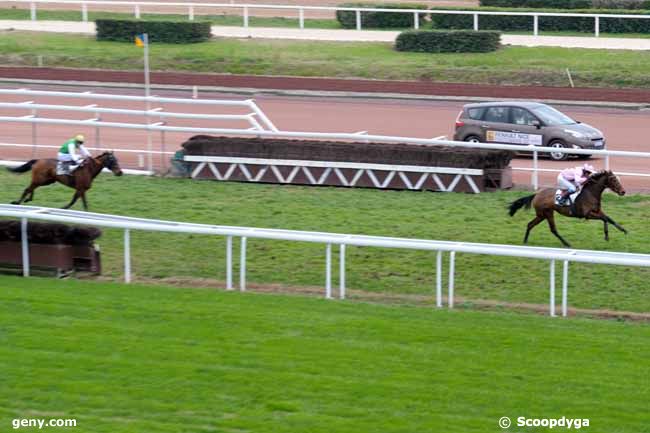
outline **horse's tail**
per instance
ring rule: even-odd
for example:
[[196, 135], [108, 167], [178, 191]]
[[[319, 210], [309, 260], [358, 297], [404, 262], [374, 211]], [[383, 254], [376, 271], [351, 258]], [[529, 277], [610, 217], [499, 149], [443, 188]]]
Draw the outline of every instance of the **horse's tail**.
[[32, 166], [37, 162], [37, 159], [33, 159], [20, 166], [16, 167], [7, 167], [7, 171], [8, 170], [15, 173], [23, 173], [31, 170]]
[[509, 205], [509, 215], [512, 216], [521, 208], [525, 206], [527, 208], [525, 209], [530, 209], [533, 200], [536, 194], [534, 194], [529, 196], [521, 198], [513, 202]]

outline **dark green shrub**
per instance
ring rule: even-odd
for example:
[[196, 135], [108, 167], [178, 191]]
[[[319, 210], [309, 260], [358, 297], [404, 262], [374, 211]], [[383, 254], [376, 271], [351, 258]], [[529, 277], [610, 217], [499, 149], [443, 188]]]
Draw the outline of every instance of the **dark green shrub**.
[[625, 9], [629, 10], [650, 9], [650, 0], [480, 0], [480, 6], [493, 7], [535, 8], [577, 9]]
[[175, 43], [189, 43], [202, 42], [208, 40], [211, 36], [211, 26], [209, 22], [192, 22], [188, 21], [182, 22], [152, 21], [130, 20], [119, 20], [101, 19], [95, 21], [96, 25], [96, 40], [118, 41], [133, 42], [135, 35], [140, 34], [147, 33], [150, 42]]
[[[361, 22], [362, 28], [406, 28], [414, 26], [414, 13], [386, 12], [361, 12]], [[407, 4], [373, 3], [348, 3], [339, 5], [339, 7], [358, 7], [369, 8], [392, 9], [405, 9], [424, 10], [428, 9], [428, 5], [411, 3]], [[337, 10], [336, 17], [343, 28], [356, 28], [356, 11], [345, 11]], [[420, 23], [428, 16], [425, 12], [418, 15]]]
[[538, 8], [574, 9], [587, 9], [592, 7], [592, 0], [480, 0], [480, 6], [503, 7], [509, 7]]
[[[539, 31], [559, 31], [594, 32], [594, 18], [587, 17], [539, 16]], [[533, 16], [528, 16], [484, 15], [479, 17], [479, 28], [483, 30], [518, 31], [533, 31]], [[600, 31], [607, 33], [650, 33], [650, 19], [600, 18]], [[431, 20], [433, 29], [473, 29], [473, 15], [431, 14]], [[556, 9], [539, 9], [529, 10], [525, 9], [487, 8], [462, 8], [458, 10], [468, 10], [515, 11], [524, 12], [528, 11], [562, 13]], [[607, 14], [620, 14], [621, 10], [598, 10], [598, 13]], [[630, 15], [650, 15], [645, 11], [625, 11]], [[594, 10], [573, 10], [572, 13], [594, 13]]]
[[501, 33], [492, 31], [468, 31], [464, 30], [450, 31], [432, 31], [410, 30], [399, 34], [396, 40], [395, 47], [397, 51], [422, 52], [488, 52], [497, 50], [500, 46], [500, 41]]

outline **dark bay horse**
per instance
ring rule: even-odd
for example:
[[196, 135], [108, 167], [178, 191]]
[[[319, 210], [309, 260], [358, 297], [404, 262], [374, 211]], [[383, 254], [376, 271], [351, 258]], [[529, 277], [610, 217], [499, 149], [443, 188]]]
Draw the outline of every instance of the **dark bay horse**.
[[36, 188], [58, 182], [76, 190], [71, 202], [64, 209], [70, 208], [81, 197], [85, 211], [88, 210], [87, 202], [85, 194], [90, 188], [95, 177], [100, 173], [103, 168], [107, 168], [113, 172], [117, 177], [123, 174], [116, 157], [114, 156], [113, 152], [105, 152], [96, 157], [85, 159], [83, 164], [70, 175], [57, 175], [56, 171], [57, 167], [57, 159], [35, 159], [15, 168], [8, 168], [9, 171], [16, 173], [23, 173], [32, 170], [32, 182], [24, 191], [20, 199], [11, 203], [16, 204], [26, 203], [33, 200], [34, 196], [34, 191]]
[[603, 220], [605, 240], [609, 240], [608, 223], [612, 224], [621, 231], [627, 234], [626, 230], [603, 212], [601, 208], [601, 195], [607, 187], [620, 196], [626, 193], [617, 176], [609, 170], [602, 170], [591, 175], [583, 186], [582, 190], [576, 199], [573, 207], [575, 211], [572, 213], [571, 206], [559, 206], [555, 204], [555, 188], [549, 188], [532, 195], [516, 200], [509, 205], [509, 213], [512, 217], [519, 209], [525, 206], [527, 209], [533, 206], [536, 212], [536, 217], [528, 223], [523, 243], [527, 243], [530, 232], [535, 226], [546, 219], [551, 231], [566, 247], [570, 247], [569, 243], [558, 234], [554, 219], [554, 211], [569, 217]]

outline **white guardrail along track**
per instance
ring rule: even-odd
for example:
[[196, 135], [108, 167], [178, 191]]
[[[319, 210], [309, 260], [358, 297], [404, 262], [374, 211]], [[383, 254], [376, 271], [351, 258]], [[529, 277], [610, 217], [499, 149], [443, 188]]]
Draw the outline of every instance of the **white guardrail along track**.
[[455, 256], [459, 253], [517, 257], [550, 260], [549, 302], [549, 314], [555, 317], [555, 261], [562, 261], [562, 315], [567, 316], [568, 300], [568, 271], [570, 262], [615, 265], [650, 267], [650, 255], [582, 250], [443, 241], [344, 234], [244, 227], [211, 225], [147, 219], [40, 207], [0, 205], [0, 216], [20, 219], [22, 224], [23, 274], [29, 277], [29, 248], [26, 230], [30, 220], [37, 220], [90, 225], [124, 230], [124, 278], [127, 283], [131, 281], [130, 231], [134, 230], [226, 236], [226, 289], [233, 290], [233, 237], [240, 237], [240, 276], [239, 289], [244, 291], [246, 287], [246, 244], [248, 239], [263, 239], [320, 243], [325, 245], [325, 298], [332, 298], [332, 245], [339, 245], [339, 298], [345, 299], [345, 256], [346, 246], [389, 248], [436, 251], [436, 305], [442, 308], [442, 253], [449, 253], [448, 295], [448, 307], [454, 308], [454, 296]]
[[[252, 111], [244, 116], [253, 126], [247, 129], [179, 126], [166, 125], [164, 121], [150, 122], [153, 117], [180, 117], [190, 119], [217, 120], [240, 120], [239, 115], [197, 114], [166, 112], [159, 109], [145, 110], [100, 109], [113, 114], [124, 114], [133, 115], [133, 111], [144, 115], [144, 122], [109, 122], [101, 120], [100, 112], [95, 113], [95, 117], [83, 120], [42, 117], [37, 117], [38, 111], [31, 105], [52, 107], [52, 104], [36, 104], [32, 102], [1, 103], [0, 108], [12, 108], [30, 110], [31, 114], [23, 116], [0, 116], [0, 122], [32, 124], [32, 146], [37, 149], [36, 125], [65, 125], [89, 127], [95, 127], [95, 147], [100, 149], [100, 128], [112, 128], [148, 131], [148, 150], [137, 151], [148, 155], [148, 171], [153, 171], [151, 154], [160, 152], [152, 151], [152, 132], [161, 132], [162, 154], [165, 154], [164, 132], [185, 132], [189, 134], [214, 134], [278, 138], [312, 139], [352, 141], [368, 141], [384, 143], [401, 143], [428, 146], [444, 146], [464, 148], [504, 150], [533, 154], [533, 165], [532, 169], [531, 181], [533, 188], [537, 189], [539, 185], [538, 176], [539, 169], [538, 158], [540, 153], [563, 153], [575, 155], [602, 155], [605, 160], [605, 169], [610, 169], [610, 157], [650, 158], [650, 152], [622, 151], [586, 149], [553, 148], [528, 145], [518, 145], [491, 143], [473, 143], [456, 141], [395, 136], [373, 135], [365, 133], [329, 133], [298, 131], [280, 131], [262, 110], [251, 100], [222, 100], [152, 97], [107, 94], [42, 91], [23, 89], [0, 89], [0, 95], [6, 95], [32, 97], [64, 97], [68, 98], [153, 103], [168, 103], [213, 106], [246, 107]], [[93, 112], [101, 108], [94, 106], [80, 106], [53, 105], [64, 111], [84, 111]], [[647, 177], [650, 173], [618, 173], [619, 175]], [[27, 144], [0, 143], [0, 147], [22, 147]]]
[[305, 11], [353, 11], [356, 16], [356, 30], [362, 30], [361, 12], [386, 12], [393, 13], [397, 12], [413, 14], [413, 27], [416, 29], [420, 28], [420, 14], [473, 15], [473, 29], [477, 31], [480, 29], [480, 16], [494, 15], [503, 16], [527, 16], [531, 17], [532, 32], [536, 37], [539, 33], [539, 17], [585, 17], [594, 19], [594, 36], [598, 37], [600, 33], [600, 19], [612, 18], [633, 19], [650, 19], [648, 15], [580, 13], [522, 12], [474, 11], [421, 9], [392, 9], [353, 7], [306, 6], [296, 5], [281, 5], [218, 3], [195, 3], [187, 2], [165, 3], [149, 1], [95, 1], [73, 0], [6, 0], [10, 2], [29, 6], [31, 19], [37, 21], [37, 5], [45, 5], [45, 10], [48, 4], [58, 4], [79, 5], [81, 12], [82, 21], [88, 21], [88, 7], [92, 6], [99, 10], [101, 6], [128, 6], [133, 8], [134, 17], [139, 19], [143, 8], [159, 13], [166, 8], [186, 8], [189, 20], [194, 20], [196, 9], [208, 12], [212, 9], [230, 9], [242, 12], [242, 27], [249, 27], [250, 11], [256, 9], [291, 10], [296, 12], [299, 28], [304, 29]]

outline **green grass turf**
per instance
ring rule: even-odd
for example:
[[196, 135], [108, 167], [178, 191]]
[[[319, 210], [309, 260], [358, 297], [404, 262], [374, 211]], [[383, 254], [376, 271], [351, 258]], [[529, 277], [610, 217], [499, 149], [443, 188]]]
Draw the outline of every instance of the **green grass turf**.
[[[524, 431], [520, 429], [499, 430], [497, 420], [503, 416], [590, 418], [590, 433], [648, 433], [647, 408], [650, 387], [648, 366], [650, 329], [646, 324], [579, 319], [565, 320], [509, 313], [433, 310], [421, 307], [387, 306], [276, 295], [246, 294], [150, 286], [0, 277], [0, 372], [0, 426], [10, 432], [12, 418], [77, 418], [77, 428], [65, 430], [87, 432], [314, 432], [471, 432]], [[548, 430], [525, 428], [534, 432]]]
[[[521, 212], [511, 219], [506, 212], [506, 205], [527, 192], [504, 192], [475, 195], [422, 192], [269, 185], [138, 177], [101, 175], [89, 193], [90, 211], [188, 222], [444, 240], [520, 245], [527, 223], [532, 217], [531, 212]], [[489, 299], [505, 302], [547, 303], [548, 296], [549, 262], [537, 260], [458, 254], [456, 266], [456, 295], [470, 300]], [[132, 236], [132, 262], [136, 277], [151, 279], [181, 277], [225, 279], [225, 242], [223, 238], [174, 234], [135, 232]], [[347, 253], [347, 284], [350, 288], [373, 292], [432, 295], [435, 284], [435, 252], [350, 247]], [[583, 264], [571, 264], [569, 302], [572, 307], [597, 308], [650, 312], [650, 299], [647, 295], [649, 269]], [[647, 222], [650, 217], [650, 196], [637, 195], [621, 197], [605, 194], [603, 208], [612, 218], [625, 226], [630, 234], [626, 236], [612, 228], [610, 242], [604, 242], [601, 223], [557, 217], [559, 231], [575, 248], [649, 253], [650, 236]], [[249, 282], [324, 287], [325, 245], [249, 239], [247, 274]], [[122, 231], [107, 229], [100, 240], [106, 277], [122, 278]], [[17, 198], [29, 181], [29, 176], [4, 172], [0, 173], [0, 201], [7, 203]], [[72, 191], [60, 185], [37, 189], [34, 205], [60, 207], [70, 200]], [[531, 245], [561, 247], [543, 224], [532, 232]], [[334, 264], [336, 270], [338, 254], [335, 247]]]
[[[475, 83], [567, 86], [566, 67], [570, 70], [576, 86], [629, 87], [645, 87], [649, 86], [650, 52], [619, 50], [601, 50], [547, 47], [532, 48], [507, 46], [496, 52], [473, 54], [461, 53], [455, 54], [406, 53], [395, 51], [390, 43], [361, 43], [236, 39], [221, 39], [202, 43], [187, 45], [151, 44], [151, 70], [299, 76], [357, 77], [361, 78]], [[89, 36], [31, 33], [27, 32], [4, 32], [0, 40], [0, 61], [6, 65], [36, 65], [41, 55], [44, 66], [54, 66], [131, 70], [142, 70], [142, 50], [131, 43], [99, 42]]]
[[[256, 27], [299, 27], [299, 18], [249, 16], [249, 26]], [[235, 12], [230, 14], [211, 15], [207, 14], [195, 14], [195, 22], [208, 21], [217, 26], [243, 26], [243, 16]], [[37, 19], [44, 21], [82, 21], [81, 11], [66, 11], [44, 10], [39, 8], [37, 12]], [[105, 12], [88, 10], [88, 20], [92, 22], [98, 19], [134, 19], [134, 13]], [[141, 13], [141, 19], [149, 21], [188, 21], [188, 15], [156, 13]], [[0, 20], [28, 20], [32, 18], [29, 9], [19, 9], [0, 9]], [[305, 28], [313, 28], [332, 29], [341, 28], [340, 24], [335, 19], [323, 19], [305, 18], [304, 23]], [[202, 9], [197, 8], [197, 12]]]

